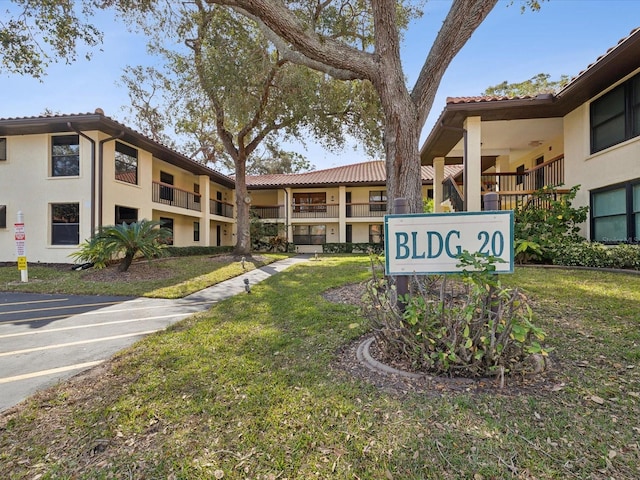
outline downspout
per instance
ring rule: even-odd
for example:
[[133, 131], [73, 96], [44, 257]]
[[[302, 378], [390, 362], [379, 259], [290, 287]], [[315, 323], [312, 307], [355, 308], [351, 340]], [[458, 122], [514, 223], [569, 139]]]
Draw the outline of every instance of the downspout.
[[94, 236], [96, 227], [95, 202], [96, 189], [95, 186], [96, 171], [95, 164], [95, 140], [94, 140], [81, 131], [70, 122], [67, 123], [68, 128], [72, 130], [82, 137], [88, 140], [91, 144], [91, 196], [90, 194], [91, 201], [91, 232], [90, 234], [92, 239]]
[[103, 182], [104, 178], [103, 171], [103, 147], [106, 142], [118, 139], [123, 137], [125, 133], [123, 129], [118, 135], [107, 138], [99, 141], [98, 158], [98, 229], [101, 230], [103, 225]]

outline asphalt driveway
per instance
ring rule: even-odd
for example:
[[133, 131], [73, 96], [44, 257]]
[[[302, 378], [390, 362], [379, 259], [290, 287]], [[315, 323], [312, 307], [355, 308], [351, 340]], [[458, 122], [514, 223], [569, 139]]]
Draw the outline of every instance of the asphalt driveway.
[[206, 310], [216, 303], [237, 294], [246, 294], [245, 282], [254, 285], [295, 264], [308, 261], [309, 255], [301, 255], [276, 262], [215, 285], [178, 300], [122, 297], [30, 294], [22, 293], [0, 293], [0, 412], [18, 403], [37, 391], [52, 385], [99, 364], [146, 335], [162, 329], [195, 313]]
[[197, 311], [207, 308], [212, 302], [183, 302], [159, 299], [95, 296], [48, 295], [15, 293], [0, 293], [0, 411], [13, 405], [40, 389], [56, 383], [87, 368], [97, 365], [142, 337], [163, 328]]

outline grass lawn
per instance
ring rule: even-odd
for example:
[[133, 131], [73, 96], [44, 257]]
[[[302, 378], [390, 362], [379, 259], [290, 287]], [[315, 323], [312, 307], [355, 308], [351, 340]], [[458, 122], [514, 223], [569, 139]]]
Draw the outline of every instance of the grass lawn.
[[37, 394], [20, 408], [0, 416], [0, 470], [10, 479], [306, 479], [310, 478], [333, 479], [640, 479], [640, 275], [612, 274], [589, 271], [523, 268], [501, 278], [505, 283], [522, 288], [530, 298], [538, 324], [546, 329], [554, 367], [540, 389], [515, 389], [511, 380], [504, 391], [399, 393], [382, 389], [335, 366], [337, 353], [368, 330], [356, 307], [327, 301], [321, 294], [328, 289], [368, 279], [369, 258], [362, 256], [324, 257], [293, 267], [253, 287], [252, 295], [238, 295], [140, 342], [99, 367], [51, 390]]
[[53, 268], [32, 263], [28, 267], [29, 282], [24, 283], [20, 282], [20, 273], [15, 266], [9, 267], [0, 267], [0, 291], [73, 294], [86, 295], [118, 295], [169, 298], [179, 298], [207, 287], [278, 260], [286, 258], [291, 254], [261, 254], [245, 260], [244, 269], [240, 261], [231, 261], [229, 255], [212, 256], [208, 255], [198, 256], [161, 258], [150, 262], [143, 259], [134, 262], [126, 273], [118, 272], [116, 265], [100, 270], [91, 269], [82, 271], [74, 271], [67, 267], [61, 268]]

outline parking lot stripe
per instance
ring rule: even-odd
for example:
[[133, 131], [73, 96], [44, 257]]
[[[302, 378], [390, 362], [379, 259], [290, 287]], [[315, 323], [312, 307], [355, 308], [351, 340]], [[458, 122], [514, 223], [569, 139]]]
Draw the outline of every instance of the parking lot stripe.
[[68, 301], [70, 299], [68, 298], [54, 298], [56, 299], [38, 300], [34, 300], [18, 302], [4, 303], [0, 304], [0, 306], [10, 306], [26, 304], [47, 303], [64, 301]]
[[42, 329], [38, 330], [2, 335], [0, 335], [0, 339], [2, 339], [30, 335], [45, 334], [55, 332], [87, 328], [106, 326], [111, 325], [128, 323], [176, 317], [184, 317], [190, 314], [181, 313], [176, 314], [166, 315], [161, 316], [145, 317], [133, 319], [114, 321], [89, 324], [48, 329]]
[[39, 347], [0, 353], [0, 357], [36, 352], [37, 351], [41, 351], [67, 347], [113, 340], [135, 336], [141, 336], [150, 334], [158, 331], [156, 328], [155, 330], [151, 330], [120, 335], [93, 339], [74, 342], [50, 345]]
[[44, 311], [65, 309], [82, 308], [99, 306], [114, 305], [123, 302], [119, 301], [112, 301], [110, 302], [86, 303], [77, 304], [40, 308], [34, 309], [16, 310], [5, 312], [0, 312], [0, 315], [5, 315], [19, 313], [26, 313]]
[[88, 368], [98, 365], [104, 362], [104, 360], [99, 360], [97, 361], [89, 362], [66, 366], [19, 375], [11, 377], [0, 378], [0, 384], [8, 383], [23, 380], [49, 375], [53, 374], [62, 373], [73, 370]]

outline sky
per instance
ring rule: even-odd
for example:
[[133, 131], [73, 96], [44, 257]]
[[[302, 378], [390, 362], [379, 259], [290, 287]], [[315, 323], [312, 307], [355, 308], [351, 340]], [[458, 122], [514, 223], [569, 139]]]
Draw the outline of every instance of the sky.
[[[640, 0], [545, 0], [540, 11], [520, 13], [521, 0], [501, 0], [451, 63], [439, 86], [437, 95], [421, 136], [421, 144], [425, 140], [444, 107], [447, 97], [481, 95], [487, 87], [506, 81], [512, 83], [525, 81], [540, 73], [550, 74], [552, 80], [557, 80], [563, 75], [576, 76], [640, 24]], [[128, 93], [119, 80], [127, 67], [154, 62], [146, 52], [144, 36], [130, 32], [110, 14], [104, 12], [97, 20], [104, 33], [104, 41], [100, 48], [94, 50], [91, 61], [85, 60], [81, 54], [74, 64], [52, 64], [41, 81], [0, 71], [0, 118], [39, 116], [47, 109], [59, 114], [90, 113], [101, 107], [107, 116], [126, 124]], [[451, 3], [447, 0], [427, 0], [422, 18], [413, 22], [405, 35], [402, 50], [403, 68], [409, 87], [413, 85]], [[293, 144], [288, 147], [306, 156], [317, 170], [374, 159], [352, 144], [336, 155], [308, 142], [306, 147]], [[0, 12], [10, 5], [8, 0], [0, 0]]]

